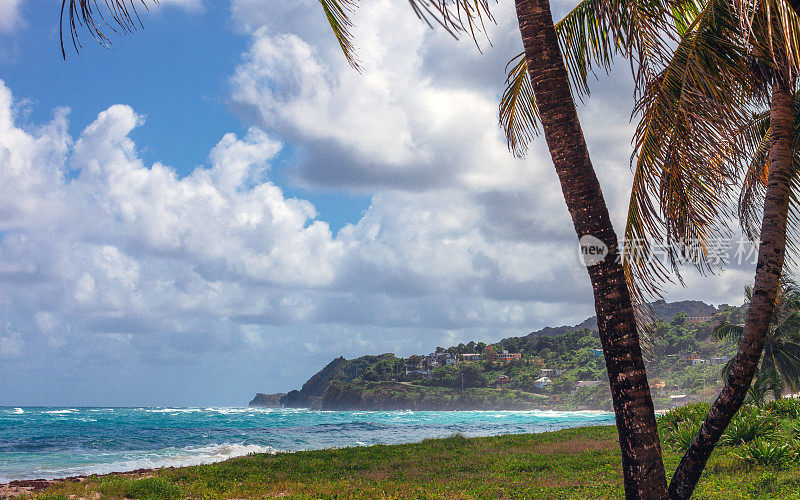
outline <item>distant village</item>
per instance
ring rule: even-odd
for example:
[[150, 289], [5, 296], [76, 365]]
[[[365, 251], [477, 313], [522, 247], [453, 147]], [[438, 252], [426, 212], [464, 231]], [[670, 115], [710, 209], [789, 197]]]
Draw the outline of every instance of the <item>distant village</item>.
[[[253, 404], [342, 409], [410, 408], [416, 409], [520, 409], [534, 407], [545, 408], [610, 409], [611, 402], [604, 357], [596, 331], [596, 320], [590, 318], [580, 324], [570, 327], [545, 328], [522, 337], [510, 337], [491, 344], [471, 342], [447, 348], [437, 347], [434, 352], [402, 358], [390, 353], [364, 356], [350, 360], [338, 357], [309, 379], [301, 389], [284, 394], [258, 395]], [[721, 379], [721, 368], [736, 352], [735, 342], [716, 339], [711, 335], [715, 322], [729, 320], [740, 324], [742, 308], [727, 306], [712, 307], [697, 301], [687, 301], [679, 303], [655, 303], [660, 320], [652, 325], [657, 329], [648, 361], [648, 377], [655, 404], [661, 409], [712, 398]], [[706, 312], [689, 316], [685, 310]]]
[[[495, 352], [492, 346], [486, 346], [481, 353], [463, 353], [453, 352], [453, 349], [433, 352], [425, 356], [412, 356], [407, 359], [408, 363], [405, 370], [406, 375], [418, 374], [423, 377], [429, 378], [436, 367], [490, 361], [501, 364], [523, 360], [523, 354], [507, 351]], [[671, 404], [676, 406], [684, 404], [690, 400], [689, 395], [680, 393], [679, 387], [675, 386], [669, 387], [665, 382], [658, 378], [651, 378], [650, 383], [651, 390], [655, 396], [669, 398]], [[667, 361], [671, 360], [684, 362], [687, 366], [722, 365], [728, 361], [729, 357], [717, 355], [704, 358], [696, 353], [685, 353], [664, 355]], [[539, 390], [543, 390], [552, 384], [554, 378], [562, 376], [568, 370], [561, 368], [552, 368], [542, 367], [533, 383], [534, 387]], [[589, 388], [595, 388], [607, 384], [606, 380], [576, 380], [572, 389]], [[715, 316], [692, 316], [685, 319], [684, 325], [688, 326], [711, 322]], [[502, 387], [511, 382], [511, 378], [504, 374], [496, 377], [491, 385], [495, 387]], [[604, 359], [603, 350], [599, 348], [593, 348], [590, 352], [595, 359]], [[559, 395], [552, 395], [556, 400], [560, 400]]]

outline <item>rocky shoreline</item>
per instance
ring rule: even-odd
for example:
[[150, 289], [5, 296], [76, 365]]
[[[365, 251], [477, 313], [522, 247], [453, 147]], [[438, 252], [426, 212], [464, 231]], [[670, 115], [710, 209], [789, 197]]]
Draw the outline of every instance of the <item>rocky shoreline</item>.
[[143, 468], [125, 472], [114, 472], [106, 474], [80, 475], [54, 479], [43, 479], [21, 480], [12, 481], [4, 484], [0, 483], [0, 499], [11, 498], [23, 495], [39, 493], [44, 490], [52, 484], [68, 482], [71, 483], [79, 483], [93, 477], [108, 476], [129, 477], [133, 476], [150, 477], [160, 469], [148, 468]]

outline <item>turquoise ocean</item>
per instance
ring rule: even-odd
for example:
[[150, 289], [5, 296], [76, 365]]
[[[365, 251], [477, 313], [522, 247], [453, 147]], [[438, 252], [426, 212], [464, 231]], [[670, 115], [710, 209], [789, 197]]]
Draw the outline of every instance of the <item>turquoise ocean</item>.
[[412, 442], [459, 433], [469, 437], [506, 434], [543, 432], [571, 427], [614, 424], [614, 413], [587, 411], [317, 411], [298, 409], [221, 408], [102, 408], [0, 407], [0, 483], [23, 479], [47, 479], [99, 473], [119, 472], [144, 468], [192, 465], [217, 461], [256, 452], [275, 452]]

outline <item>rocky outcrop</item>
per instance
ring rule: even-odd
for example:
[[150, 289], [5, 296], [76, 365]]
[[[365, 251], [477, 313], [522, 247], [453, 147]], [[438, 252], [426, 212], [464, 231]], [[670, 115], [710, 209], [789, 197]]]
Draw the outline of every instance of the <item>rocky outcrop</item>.
[[335, 359], [314, 375], [304, 384], [300, 390], [292, 390], [281, 398], [280, 402], [283, 406], [291, 408], [309, 408], [315, 405], [314, 403], [318, 404], [329, 384], [339, 372], [340, 368], [347, 364], [347, 360], [343, 356]]
[[248, 406], [253, 407], [281, 407], [280, 399], [286, 395], [286, 393], [267, 394], [261, 393], [257, 393], [255, 397], [250, 402]]

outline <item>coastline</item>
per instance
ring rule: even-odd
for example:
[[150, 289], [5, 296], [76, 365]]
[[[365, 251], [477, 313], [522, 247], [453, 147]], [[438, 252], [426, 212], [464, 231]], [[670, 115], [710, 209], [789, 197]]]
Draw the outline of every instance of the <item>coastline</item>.
[[19, 496], [30, 494], [36, 494], [43, 491], [52, 485], [63, 483], [80, 483], [92, 478], [111, 477], [131, 477], [141, 478], [152, 477], [157, 473], [163, 470], [173, 469], [176, 467], [166, 467], [162, 468], [143, 468], [129, 471], [117, 472], [112, 472], [105, 474], [98, 474], [71, 476], [62, 478], [46, 479], [14, 480], [7, 483], [0, 483], [0, 499], [5, 498], [13, 498]]
[[[285, 497], [298, 498], [572, 498], [580, 499], [619, 498], [622, 489], [621, 460], [616, 429], [611, 424], [540, 433], [468, 438], [460, 435], [405, 444], [364, 446], [274, 454], [254, 454], [208, 465], [140, 470], [46, 481], [13, 482], [0, 487], [0, 497], [43, 494], [50, 498], [231, 498], [241, 499]], [[797, 491], [796, 467], [778, 468], [747, 463], [738, 458], [740, 448], [723, 446], [715, 451], [697, 489], [698, 498], [795, 498]], [[683, 453], [668, 446], [662, 449], [667, 464], [676, 464]]]
[[[20, 458], [9, 456], [0, 472], [0, 498], [9, 493], [38, 490], [58, 481], [82, 481], [86, 478], [211, 464], [255, 453], [285, 454], [300, 451], [330, 450], [339, 448], [405, 444], [446, 437], [455, 433], [470, 437], [549, 432], [563, 428], [613, 424], [613, 414], [605, 411], [543, 408], [490, 410], [356, 410], [352, 411], [263, 408], [146, 408], [124, 409], [93, 408], [64, 410], [39, 407], [24, 409], [23, 413], [7, 407], [5, 417], [9, 423], [4, 437], [18, 442], [9, 452], [16, 453]], [[39, 439], [46, 439], [58, 447], [41, 454], [34, 450]], [[23, 420], [28, 422], [27, 429], [40, 429], [35, 435], [17, 435], [14, 431]], [[60, 450], [78, 455], [78, 462], [59, 459]], [[113, 447], [101, 447], [103, 442], [114, 442]]]

